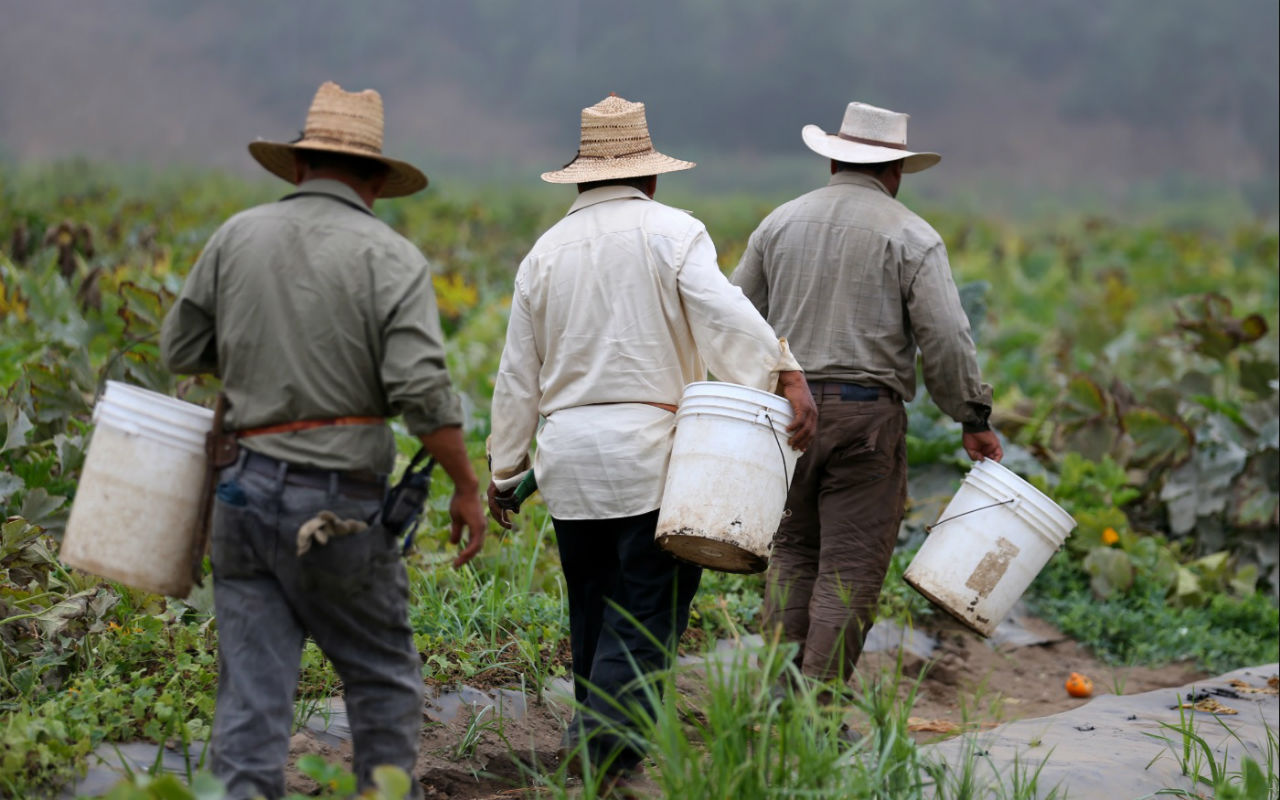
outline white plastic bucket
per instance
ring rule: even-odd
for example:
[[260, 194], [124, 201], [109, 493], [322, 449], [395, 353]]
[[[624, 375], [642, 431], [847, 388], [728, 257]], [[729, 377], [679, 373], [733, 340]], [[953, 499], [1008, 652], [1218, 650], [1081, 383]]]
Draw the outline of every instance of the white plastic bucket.
[[61, 560], [68, 565], [149, 592], [184, 598], [191, 589], [190, 559], [206, 465], [204, 437], [212, 428], [213, 411], [131, 385], [110, 381], [94, 410], [95, 426], [60, 551]]
[[957, 619], [983, 636], [990, 636], [1077, 523], [1053, 501], [1010, 470], [989, 459], [976, 462], [939, 518], [904, 574], [904, 580]]
[[773, 539], [782, 519], [789, 485], [799, 453], [789, 446], [786, 428], [793, 420], [790, 405], [783, 397], [750, 387], [722, 382], [696, 382], [686, 386], [676, 417], [676, 429], [656, 533], [659, 545], [680, 558], [719, 571], [742, 573], [761, 572], [767, 567]]

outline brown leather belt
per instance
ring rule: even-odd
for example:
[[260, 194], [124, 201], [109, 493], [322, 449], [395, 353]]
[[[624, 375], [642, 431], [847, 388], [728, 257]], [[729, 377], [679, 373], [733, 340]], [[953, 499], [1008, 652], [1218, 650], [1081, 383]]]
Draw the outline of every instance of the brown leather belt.
[[372, 425], [379, 425], [385, 423], [385, 418], [365, 416], [345, 416], [330, 419], [297, 421], [264, 426], [240, 430], [235, 432], [236, 438], [242, 438], [263, 435], [287, 433], [333, 426]]

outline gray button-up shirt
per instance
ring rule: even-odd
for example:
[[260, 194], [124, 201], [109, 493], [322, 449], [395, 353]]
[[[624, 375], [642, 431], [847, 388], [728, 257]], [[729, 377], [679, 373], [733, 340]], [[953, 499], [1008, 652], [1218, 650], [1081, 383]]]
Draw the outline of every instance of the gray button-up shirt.
[[[442, 334], [427, 262], [415, 246], [372, 215], [355, 191], [337, 180], [312, 180], [298, 187], [306, 194], [249, 209], [231, 218], [215, 232], [189, 274], [180, 296], [164, 321], [160, 350], [167, 366], [176, 373], [217, 372], [230, 402], [225, 425], [231, 429], [245, 429], [295, 421], [354, 416], [388, 417], [402, 414], [410, 433], [419, 434], [462, 422], [461, 410], [446, 369]], [[394, 462], [394, 439], [387, 425], [352, 425], [249, 437], [241, 445], [275, 458], [326, 469], [389, 472]]]
[[930, 225], [891, 196], [882, 184], [872, 176], [846, 171], [833, 175], [828, 185], [784, 204], [769, 215], [753, 233], [731, 281], [740, 287], [779, 335], [787, 338], [809, 381], [835, 381], [887, 387], [909, 400], [915, 395], [917, 346], [922, 356], [925, 383], [937, 407], [957, 421], [972, 424], [985, 422], [991, 406], [991, 388], [982, 383], [968, 321], [960, 302], [942, 240]]

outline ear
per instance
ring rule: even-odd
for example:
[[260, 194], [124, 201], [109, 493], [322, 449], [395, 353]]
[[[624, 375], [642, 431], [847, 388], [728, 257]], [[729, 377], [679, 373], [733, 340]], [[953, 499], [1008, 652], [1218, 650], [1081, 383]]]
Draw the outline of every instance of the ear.
[[295, 185], [302, 183], [307, 178], [308, 166], [307, 164], [296, 151], [293, 155], [294, 165], [294, 181]]
[[367, 184], [372, 197], [376, 198], [381, 197], [383, 191], [386, 185], [390, 175], [390, 170], [383, 172], [376, 177], [369, 180]]
[[657, 175], [648, 176], [642, 187], [642, 191], [651, 198], [655, 197], [657, 182]]

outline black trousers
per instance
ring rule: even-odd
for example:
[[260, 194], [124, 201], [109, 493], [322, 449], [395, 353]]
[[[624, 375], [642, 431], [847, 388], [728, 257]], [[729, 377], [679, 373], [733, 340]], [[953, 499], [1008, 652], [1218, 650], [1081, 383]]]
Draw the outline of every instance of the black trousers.
[[702, 568], [679, 561], [658, 547], [654, 541], [658, 510], [633, 517], [595, 520], [553, 520], [568, 594], [575, 696], [588, 710], [582, 722], [589, 737], [587, 751], [594, 765], [608, 765], [610, 770], [629, 770], [639, 763], [644, 754], [619, 736], [601, 728], [601, 720], [608, 720], [621, 729], [634, 728], [627, 714], [614, 707], [609, 698], [627, 709], [638, 708], [652, 714], [636, 684], [639, 676], [668, 666], [677, 641], [688, 625], [690, 605], [699, 584]]

